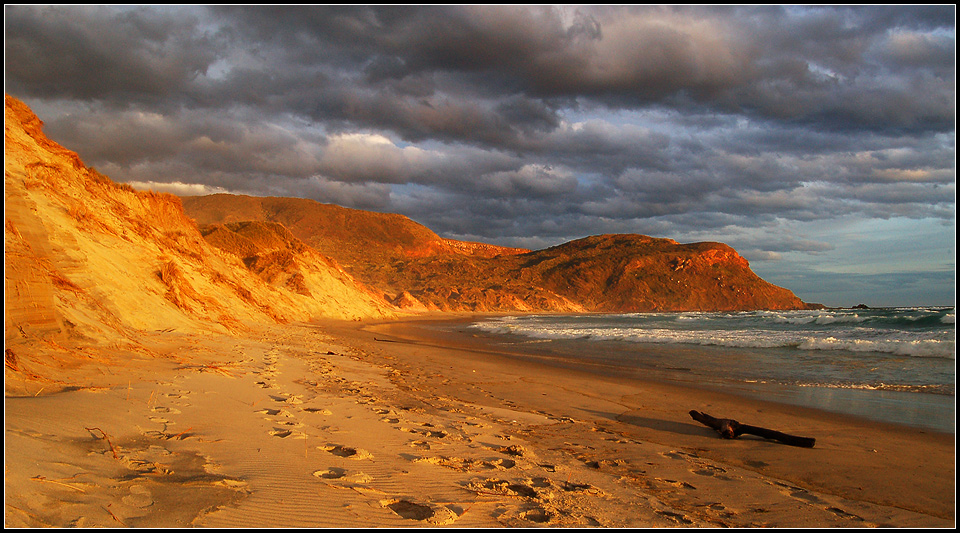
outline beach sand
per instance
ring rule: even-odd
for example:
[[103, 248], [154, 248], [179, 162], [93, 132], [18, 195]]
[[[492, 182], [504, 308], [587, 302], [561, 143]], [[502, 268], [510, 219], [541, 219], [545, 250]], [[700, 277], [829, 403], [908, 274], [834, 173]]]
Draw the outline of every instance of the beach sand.
[[[40, 380], [6, 378], [5, 526], [165, 527], [397, 527], [602, 526], [954, 527], [955, 521], [955, 435], [889, 425], [688, 387], [594, 375], [504, 357], [494, 343], [467, 334], [442, 334], [420, 327], [425, 319], [387, 322], [322, 322], [269, 327], [243, 336], [187, 335], [160, 331], [138, 340], [145, 349], [107, 348], [67, 367], [47, 369], [70, 375], [77, 385], [60, 391]], [[727, 441], [689, 417], [691, 409], [817, 439], [816, 448], [796, 448], [752, 436]]]

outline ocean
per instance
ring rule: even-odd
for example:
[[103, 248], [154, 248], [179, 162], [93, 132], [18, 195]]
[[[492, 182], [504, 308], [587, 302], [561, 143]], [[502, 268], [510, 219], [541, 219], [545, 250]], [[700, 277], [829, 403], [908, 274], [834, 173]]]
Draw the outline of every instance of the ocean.
[[537, 356], [541, 362], [623, 377], [652, 378], [707, 387], [787, 403], [945, 432], [955, 432], [956, 331], [954, 307], [913, 307], [909, 308], [833, 309], [802, 311], [703, 312], [509, 316], [482, 319], [470, 325], [471, 331]]

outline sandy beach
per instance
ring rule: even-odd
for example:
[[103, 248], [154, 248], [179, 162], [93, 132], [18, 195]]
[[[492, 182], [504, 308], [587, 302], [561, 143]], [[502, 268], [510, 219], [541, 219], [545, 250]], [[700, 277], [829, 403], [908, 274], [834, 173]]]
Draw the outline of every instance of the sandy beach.
[[[119, 346], [83, 352], [90, 358], [47, 369], [70, 375], [75, 385], [64, 388], [39, 380], [6, 380], [5, 525], [15, 527], [65, 526], [88, 527], [495, 527], [590, 526], [613, 527], [955, 527], [955, 435], [888, 425], [687, 387], [593, 375], [507, 358], [494, 346], [469, 335], [436, 335], [417, 325], [427, 318], [387, 322], [331, 321], [268, 327], [243, 335], [182, 335], [174, 331], [145, 334], [135, 352]], [[687, 415], [691, 408], [818, 440], [814, 449], [792, 447], [755, 437], [725, 440]]]

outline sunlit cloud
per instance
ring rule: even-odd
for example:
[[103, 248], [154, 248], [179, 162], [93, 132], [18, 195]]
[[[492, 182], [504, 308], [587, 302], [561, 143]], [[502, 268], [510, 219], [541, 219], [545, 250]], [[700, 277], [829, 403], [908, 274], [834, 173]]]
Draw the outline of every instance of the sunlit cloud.
[[162, 183], [154, 182], [134, 182], [126, 182], [135, 189], [143, 191], [150, 191], [168, 193], [180, 196], [200, 196], [221, 193], [228, 193], [231, 192], [221, 187], [212, 187], [204, 184], [173, 182], [166, 182]]

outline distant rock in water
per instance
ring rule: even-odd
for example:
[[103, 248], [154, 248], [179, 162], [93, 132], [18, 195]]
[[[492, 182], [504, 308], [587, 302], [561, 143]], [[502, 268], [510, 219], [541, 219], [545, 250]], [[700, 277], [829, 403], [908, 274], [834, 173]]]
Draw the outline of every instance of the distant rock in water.
[[186, 212], [200, 224], [209, 225], [251, 220], [283, 224], [296, 238], [335, 260], [350, 274], [399, 307], [409, 310], [499, 312], [619, 312], [703, 310], [804, 309], [823, 306], [805, 303], [788, 290], [768, 283], [752, 272], [747, 261], [729, 246], [719, 243], [680, 244], [673, 240], [637, 235], [597, 235], [537, 251], [443, 239], [427, 228], [401, 215], [374, 213], [294, 198], [263, 198], [222, 194], [181, 198]]
[[865, 304], [862, 303], [852, 307], [851, 309], [871, 309]]

